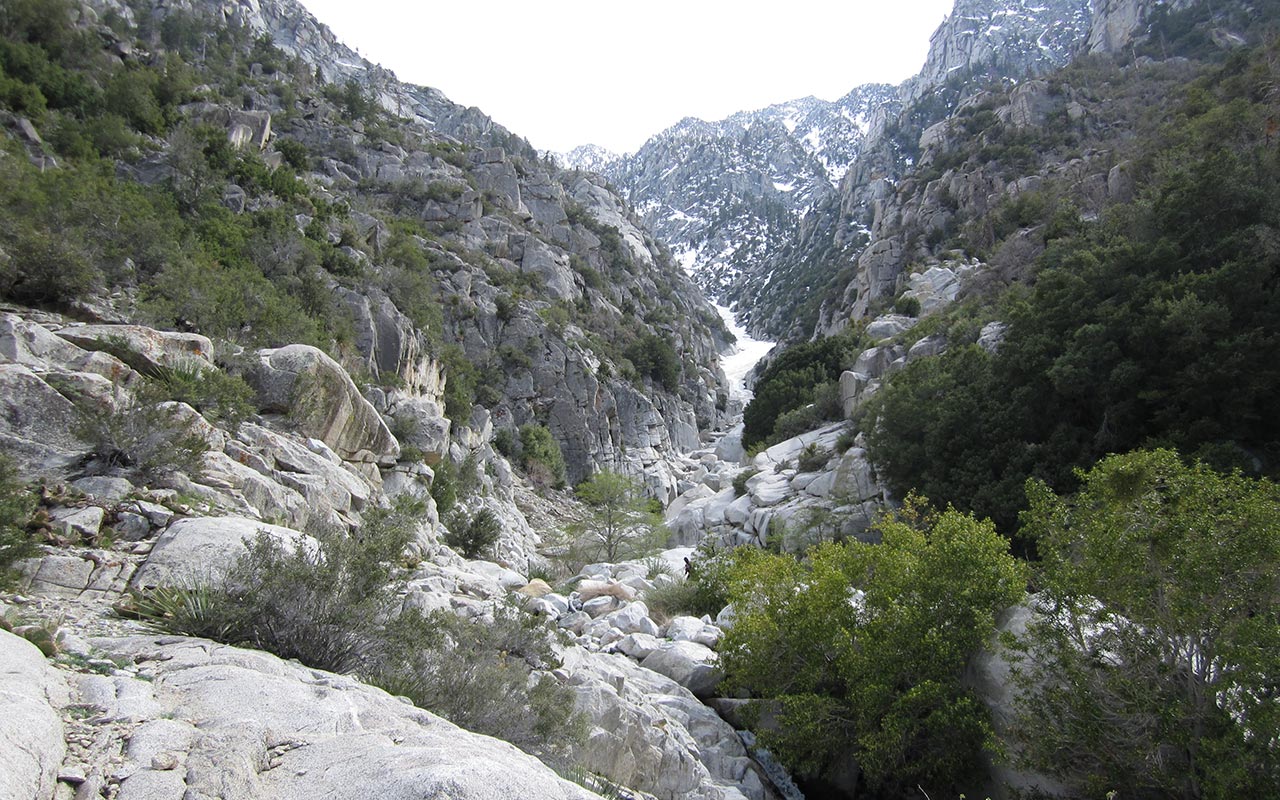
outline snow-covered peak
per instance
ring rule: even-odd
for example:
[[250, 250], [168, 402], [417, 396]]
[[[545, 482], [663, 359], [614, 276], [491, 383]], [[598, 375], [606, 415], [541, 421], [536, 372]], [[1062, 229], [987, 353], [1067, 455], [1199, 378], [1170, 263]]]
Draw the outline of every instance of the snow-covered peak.
[[594, 144], [585, 144], [574, 148], [570, 151], [553, 153], [553, 157], [565, 167], [604, 174], [611, 166], [626, 156]]

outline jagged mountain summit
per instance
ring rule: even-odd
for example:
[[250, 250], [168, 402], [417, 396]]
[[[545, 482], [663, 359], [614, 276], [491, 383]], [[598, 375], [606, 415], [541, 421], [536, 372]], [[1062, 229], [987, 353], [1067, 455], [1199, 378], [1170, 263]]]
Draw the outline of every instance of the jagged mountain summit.
[[[868, 228], [841, 209], [842, 181], [862, 186], [899, 170], [912, 162], [911, 148], [897, 145], [903, 129], [920, 121], [899, 119], [906, 105], [915, 104], [915, 113], [932, 118], [952, 107], [963, 87], [1000, 77], [1021, 78], [1063, 65], [1089, 36], [1092, 15], [1086, 0], [961, 0], [932, 36], [929, 55], [920, 72], [899, 86], [872, 84], [859, 86], [835, 102], [804, 98], [734, 115], [715, 123], [690, 118], [651, 138], [636, 154], [602, 161], [590, 150], [569, 158], [571, 165], [602, 171], [640, 211], [647, 226], [667, 242], [704, 291], [739, 310], [758, 334], [785, 335], [798, 317], [812, 323], [813, 299], [868, 241]], [[822, 237], [822, 247], [813, 246], [814, 229], [840, 225], [839, 237]]]
[[1089, 34], [1092, 16], [1088, 0], [958, 0], [952, 12], [931, 36], [929, 53], [919, 74], [904, 84], [903, 100], [914, 100], [963, 72], [972, 72], [982, 69], [1006, 76], [1016, 76], [1041, 72], [1064, 65], [1078, 50]]
[[712, 296], [725, 296], [748, 268], [797, 233], [799, 221], [818, 203], [828, 197], [856, 157], [876, 110], [892, 98], [893, 87], [872, 84], [858, 87], [835, 102], [807, 97], [752, 111], [742, 111], [715, 123], [688, 117], [647, 141], [634, 155], [617, 156], [588, 145], [562, 156], [571, 167], [602, 172], [638, 210], [647, 227], [672, 246], [675, 256]]

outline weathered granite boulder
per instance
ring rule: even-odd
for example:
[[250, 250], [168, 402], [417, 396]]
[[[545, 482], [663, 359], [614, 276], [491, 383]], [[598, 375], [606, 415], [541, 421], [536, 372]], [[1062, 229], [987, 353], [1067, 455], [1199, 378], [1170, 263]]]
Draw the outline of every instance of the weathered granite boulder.
[[345, 460], [375, 462], [391, 465], [399, 455], [399, 445], [374, 407], [362, 397], [348, 374], [337, 362], [315, 347], [297, 344], [280, 348], [258, 351], [258, 363], [245, 376], [258, 393], [259, 406], [264, 411], [288, 414], [304, 434], [321, 440]]
[[134, 575], [132, 582], [135, 587], [182, 586], [220, 578], [232, 566], [237, 558], [258, 535], [263, 534], [290, 550], [300, 547], [319, 548], [314, 539], [294, 530], [241, 517], [191, 517], [176, 521], [159, 537], [147, 559]]
[[134, 563], [118, 552], [101, 550], [82, 550], [78, 551], [59, 551], [19, 563], [20, 585], [25, 592], [38, 596], [71, 599], [103, 598], [117, 596], [126, 589], [135, 567]]
[[61, 474], [89, 453], [92, 446], [77, 435], [82, 419], [81, 413], [71, 402], [29, 368], [19, 364], [0, 364], [0, 447], [11, 457], [22, 472], [30, 475]]
[[911, 317], [895, 314], [891, 314], [878, 317], [867, 326], [866, 333], [873, 341], [880, 342], [894, 337], [904, 332], [914, 326], [917, 320]]
[[625, 634], [645, 634], [651, 636], [657, 636], [659, 631], [657, 624], [650, 618], [647, 606], [642, 602], [637, 601], [609, 614], [606, 618], [610, 625]]
[[[676, 682], [640, 666], [621, 654], [591, 653], [575, 647], [566, 653], [563, 669], [568, 675], [568, 685], [576, 693], [575, 708], [589, 720], [588, 742], [574, 757], [586, 768], [619, 783], [649, 793], [663, 800], [771, 800], [775, 795], [761, 781], [733, 729]], [[616, 644], [621, 650], [626, 637]]]
[[3, 313], [0, 317], [0, 362], [21, 364], [39, 373], [53, 372], [57, 373], [80, 372], [98, 375], [114, 383], [130, 384], [137, 376], [129, 366], [118, 358], [107, 353], [79, 347], [39, 324], [23, 319], [15, 314]]
[[718, 665], [718, 655], [706, 646], [690, 641], [677, 641], [649, 655], [641, 662], [641, 666], [667, 676], [699, 697], [711, 696], [723, 677], [723, 672]]
[[58, 336], [84, 349], [109, 353], [140, 372], [154, 374], [161, 369], [177, 367], [192, 361], [212, 367], [213, 346], [209, 338], [198, 334], [162, 331], [139, 325], [71, 325], [57, 331]]
[[58, 773], [66, 752], [62, 720], [57, 710], [68, 703], [68, 689], [60, 673], [50, 666], [43, 654], [29, 642], [4, 630], [0, 631], [0, 731], [0, 800], [51, 800], [55, 797]]
[[1008, 328], [1007, 324], [999, 321], [994, 321], [984, 325], [980, 332], [977, 344], [987, 352], [993, 354], [997, 351], [1000, 345], [1003, 341]]
[[92, 640], [103, 653], [147, 665], [149, 681], [121, 678], [86, 685], [107, 718], [127, 717], [137, 724], [125, 753], [120, 798], [234, 797], [246, 800], [301, 800], [318, 797], [355, 800], [370, 797], [370, 786], [385, 800], [433, 797], [472, 800], [518, 797], [534, 800], [586, 800], [596, 796], [563, 779], [534, 758], [501, 741], [465, 731], [439, 717], [349, 677], [322, 672], [263, 653], [191, 639], [134, 638]]
[[840, 377], [839, 384], [842, 408], [845, 417], [851, 417], [865, 402], [874, 392], [876, 385], [868, 375], [854, 371], [844, 371]]

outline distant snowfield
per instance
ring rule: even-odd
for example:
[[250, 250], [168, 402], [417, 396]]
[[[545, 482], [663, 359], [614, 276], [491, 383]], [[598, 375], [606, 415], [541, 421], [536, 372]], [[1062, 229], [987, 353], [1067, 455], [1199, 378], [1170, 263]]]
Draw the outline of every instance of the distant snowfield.
[[731, 309], [717, 304], [716, 308], [728, 328], [737, 338], [736, 344], [729, 353], [721, 355], [721, 366], [729, 381], [732, 397], [741, 399], [744, 403], [754, 396], [745, 383], [746, 377], [759, 360], [765, 356], [774, 345], [775, 342], [756, 340], [737, 324]]

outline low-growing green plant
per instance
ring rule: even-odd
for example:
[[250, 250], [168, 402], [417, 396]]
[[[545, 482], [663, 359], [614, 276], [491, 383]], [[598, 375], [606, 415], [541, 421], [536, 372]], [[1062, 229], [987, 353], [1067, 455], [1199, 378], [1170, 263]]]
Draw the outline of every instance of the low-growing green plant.
[[566, 466], [558, 443], [546, 427], [535, 424], [526, 424], [519, 429], [522, 467], [532, 482], [543, 488], [559, 488], [564, 485], [566, 478]]
[[812, 442], [803, 448], [797, 459], [798, 468], [799, 472], [814, 472], [826, 465], [831, 456], [831, 452], [818, 446], [816, 442]]
[[854, 429], [847, 429], [842, 431], [836, 442], [836, 454], [843, 454], [853, 447], [857, 438], [857, 431]]
[[217, 582], [136, 592], [124, 609], [174, 633], [203, 636], [235, 644], [245, 644], [322, 669], [349, 673], [368, 668], [383, 645], [382, 625], [395, 604], [394, 571], [415, 531], [415, 521], [422, 511], [419, 503], [404, 500], [392, 508], [366, 511], [362, 528], [350, 535], [331, 534], [322, 538], [318, 547], [304, 542], [292, 548], [263, 533], [250, 543], [247, 550]]
[[693, 616], [699, 607], [698, 596], [699, 586], [693, 581], [681, 577], [673, 580], [657, 582], [652, 588], [645, 591], [643, 598], [650, 615], [657, 623], [662, 624], [677, 616]]
[[676, 571], [672, 568], [671, 564], [661, 557], [661, 556], [646, 556], [642, 561], [646, 571], [646, 578], [651, 581], [661, 576], [676, 577]]
[[894, 305], [894, 309], [897, 314], [914, 317], [920, 316], [921, 308], [921, 304], [918, 298], [911, 296], [904, 295], [897, 298]]
[[736, 497], [741, 497], [747, 493], [747, 484], [750, 479], [759, 473], [759, 470], [752, 468], [747, 468], [736, 475], [731, 483]]
[[630, 797], [622, 786], [598, 774], [591, 772], [577, 763], [568, 768], [560, 771], [562, 777], [598, 795], [606, 800], [625, 800]]
[[160, 392], [169, 399], [190, 404], [209, 420], [221, 422], [234, 430], [255, 410], [252, 400], [254, 392], [240, 376], [229, 373], [210, 365], [191, 359], [170, 367], [161, 368], [155, 377], [161, 387]]
[[509, 459], [515, 459], [519, 457], [520, 453], [520, 441], [515, 434], [509, 429], [504, 428], [496, 431], [492, 439], [493, 446], [500, 454]]
[[443, 515], [452, 511], [458, 501], [458, 483], [457, 468], [451, 459], [447, 457], [436, 464], [434, 468], [434, 476], [430, 490], [432, 497], [436, 503], [438, 512]]
[[762, 743], [792, 767], [816, 776], [851, 757], [860, 765], [864, 782], [879, 797], [904, 797], [917, 787], [933, 796], [953, 796], [981, 782], [976, 767], [995, 743], [986, 708], [963, 682], [971, 656], [994, 633], [997, 615], [1025, 595], [1026, 571], [991, 524], [951, 510], [933, 516], [910, 502], [898, 518], [879, 521], [883, 544], [829, 543], [811, 549], [804, 560], [739, 547], [726, 578], [736, 616], [720, 650], [731, 690], [746, 691], [767, 700], [776, 724], [757, 726]]

